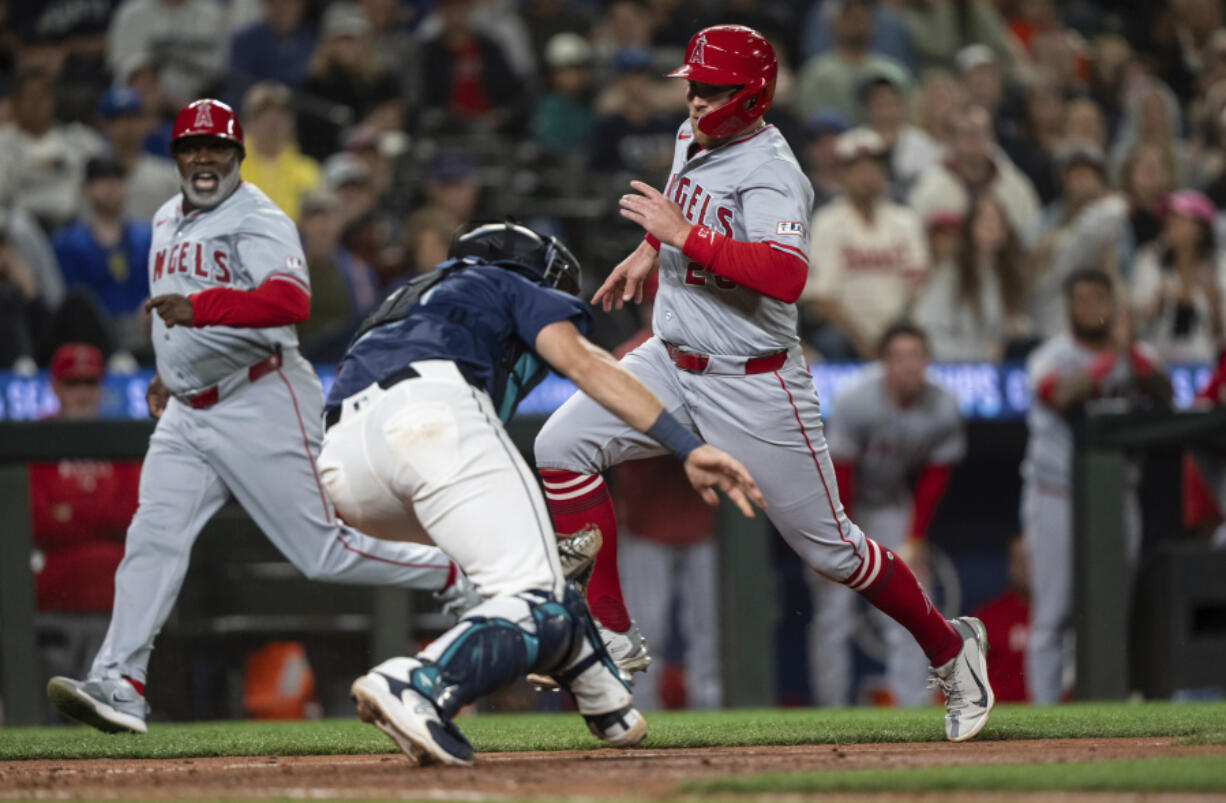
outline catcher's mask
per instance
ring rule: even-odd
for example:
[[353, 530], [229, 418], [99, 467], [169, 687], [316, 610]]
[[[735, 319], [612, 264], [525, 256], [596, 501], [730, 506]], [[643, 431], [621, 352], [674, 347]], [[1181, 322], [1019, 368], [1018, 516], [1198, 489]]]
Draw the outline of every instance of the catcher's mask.
[[512, 263], [536, 281], [542, 280], [554, 288], [575, 296], [580, 294], [580, 264], [572, 252], [555, 236], [546, 237], [521, 224], [510, 221], [473, 223], [459, 230], [451, 242], [448, 252], [450, 258], [476, 257], [488, 261], [502, 261]]

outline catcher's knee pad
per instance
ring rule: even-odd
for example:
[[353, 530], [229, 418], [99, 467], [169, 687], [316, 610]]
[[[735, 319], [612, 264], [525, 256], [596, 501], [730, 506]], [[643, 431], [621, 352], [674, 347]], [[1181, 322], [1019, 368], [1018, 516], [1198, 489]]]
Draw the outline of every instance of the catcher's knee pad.
[[[550, 672], [566, 661], [574, 652], [582, 631], [575, 615], [576, 605], [565, 596], [561, 601], [546, 591], [529, 591], [512, 596], [491, 599], [471, 611], [450, 631], [417, 656], [418, 665], [407, 672], [407, 681], [418, 691], [432, 700], [443, 714], [451, 716], [464, 705], [530, 672]], [[572, 590], [569, 595], [582, 604]]]

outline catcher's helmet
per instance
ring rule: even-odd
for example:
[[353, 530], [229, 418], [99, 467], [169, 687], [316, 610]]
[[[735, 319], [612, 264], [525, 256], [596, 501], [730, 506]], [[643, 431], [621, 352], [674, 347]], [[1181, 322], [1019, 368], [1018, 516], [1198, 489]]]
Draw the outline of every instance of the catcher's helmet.
[[688, 43], [684, 64], [667, 75], [707, 84], [722, 86], [739, 85], [740, 89], [727, 103], [705, 114], [698, 122], [698, 130], [716, 139], [732, 136], [763, 116], [773, 101], [777, 72], [777, 61], [772, 47], [764, 36], [752, 28], [738, 25], [717, 25], [699, 31]]
[[580, 264], [572, 252], [554, 236], [546, 237], [523, 225], [510, 221], [475, 223], [458, 233], [453, 239], [448, 252], [449, 258], [475, 257], [490, 261], [507, 261], [525, 269], [534, 280], [543, 281], [555, 288], [576, 296], [580, 293]]
[[206, 98], [194, 101], [179, 111], [173, 124], [171, 138], [171, 147], [173, 152], [175, 142], [188, 137], [209, 136], [233, 142], [245, 156], [242, 127], [232, 107], [218, 100]]

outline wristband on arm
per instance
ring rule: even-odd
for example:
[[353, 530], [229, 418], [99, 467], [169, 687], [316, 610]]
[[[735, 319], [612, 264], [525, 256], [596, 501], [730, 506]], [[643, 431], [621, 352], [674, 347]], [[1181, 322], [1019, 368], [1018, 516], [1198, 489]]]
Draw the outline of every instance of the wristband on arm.
[[702, 441], [686, 428], [666, 410], [662, 410], [658, 417], [646, 433], [670, 451], [680, 460], [684, 462], [692, 451], [702, 445]]

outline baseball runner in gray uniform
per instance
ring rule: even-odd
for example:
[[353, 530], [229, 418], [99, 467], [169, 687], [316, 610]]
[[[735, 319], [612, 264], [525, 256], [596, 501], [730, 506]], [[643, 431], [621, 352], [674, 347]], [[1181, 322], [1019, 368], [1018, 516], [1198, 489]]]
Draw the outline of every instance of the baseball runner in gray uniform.
[[[1118, 336], [1115, 288], [1110, 276], [1096, 268], [1071, 272], [1064, 285], [1069, 330], [1047, 340], [1028, 358], [1027, 373], [1033, 399], [1027, 418], [1029, 437], [1021, 470], [1023, 483], [1020, 515], [1031, 566], [1031, 631], [1025, 659], [1027, 693], [1030, 703], [1059, 703], [1066, 685], [1065, 670], [1071, 670], [1069, 628], [1073, 587], [1072, 573], [1071, 466], [1073, 445], [1072, 420], [1082, 414], [1086, 401], [1105, 398], [1141, 398], [1162, 406], [1169, 406], [1172, 388], [1153, 351]], [[1140, 509], [1137, 494], [1139, 471], [1135, 464], [1130, 470], [1128, 487], [1123, 500], [1126, 527], [1125, 542], [1133, 563], [1140, 546]]]
[[279, 550], [307, 577], [338, 582], [402, 586], [445, 591], [446, 600], [458, 601], [471, 586], [439, 549], [418, 544], [375, 540], [340, 523], [321, 485], [314, 460], [320, 449], [322, 391], [311, 365], [298, 353], [295, 323], [309, 316], [309, 283], [296, 226], [257, 187], [239, 181], [239, 164], [244, 154], [241, 125], [229, 107], [215, 100], [198, 100], [181, 110], [174, 124], [172, 142], [183, 189], [156, 212], [149, 267], [157, 373], [148, 393], [150, 414], [159, 419], [142, 467], [138, 509], [127, 532], [124, 557], [116, 576], [112, 621], [86, 681], [55, 677], [47, 684], [51, 701], [66, 715], [107, 732], [145, 732], [147, 708], [143, 694], [153, 640], [171, 610], [187, 570], [192, 546], [203, 525], [232, 495]]
[[[925, 376], [929, 353], [925, 332], [910, 323], [898, 323], [885, 330], [877, 350], [882, 359], [838, 397], [826, 423], [828, 445], [844, 506], [853, 510], [858, 523], [882, 545], [906, 556], [920, 577], [927, 575], [925, 536], [948, 481], [952, 466], [962, 460], [966, 450], [965, 430], [956, 397]], [[837, 706], [852, 703], [851, 684], [854, 676], [851, 653], [856, 597], [844, 588], [820, 581], [811, 583], [815, 612], [810, 637], [810, 659], [816, 696], [822, 705]], [[923, 654], [905, 629], [881, 615], [888, 687], [898, 706], [926, 705], [932, 698], [926, 687]]]
[[[922, 647], [945, 694], [947, 738], [960, 742], [982, 730], [994, 701], [987, 679], [985, 631], [976, 619], [944, 620], [900, 556], [868, 538], [846, 515], [839, 500], [832, 463], [823, 435], [816, 393], [796, 336], [796, 303], [808, 273], [807, 223], [813, 190], [782, 136], [762, 119], [772, 100], [777, 65], [770, 44], [757, 32], [741, 26], [721, 25], [701, 31], [690, 40], [684, 65], [670, 75], [687, 79], [689, 118], [678, 131], [671, 178], [663, 193], [639, 181], [620, 201], [623, 216], [645, 228], [646, 241], [617, 266], [592, 300], [608, 307], [640, 299], [644, 279], [658, 267], [659, 281], [651, 339], [622, 359], [625, 367], [647, 385], [683, 425], [740, 460], [758, 480], [771, 520], [802, 559], [817, 572], [856, 591], [909, 630]], [[615, 463], [664, 453], [658, 444], [634, 431], [583, 394], [576, 394], [551, 417], [538, 436], [535, 454], [557, 530], [570, 533], [594, 522], [615, 545], [616, 522], [600, 472]], [[609, 653], [626, 668], [643, 667], [645, 648], [636, 643], [623, 608], [618, 612], [612, 584], [598, 582], [601, 567], [616, 562], [602, 549], [588, 591], [593, 613], [608, 630]]]

